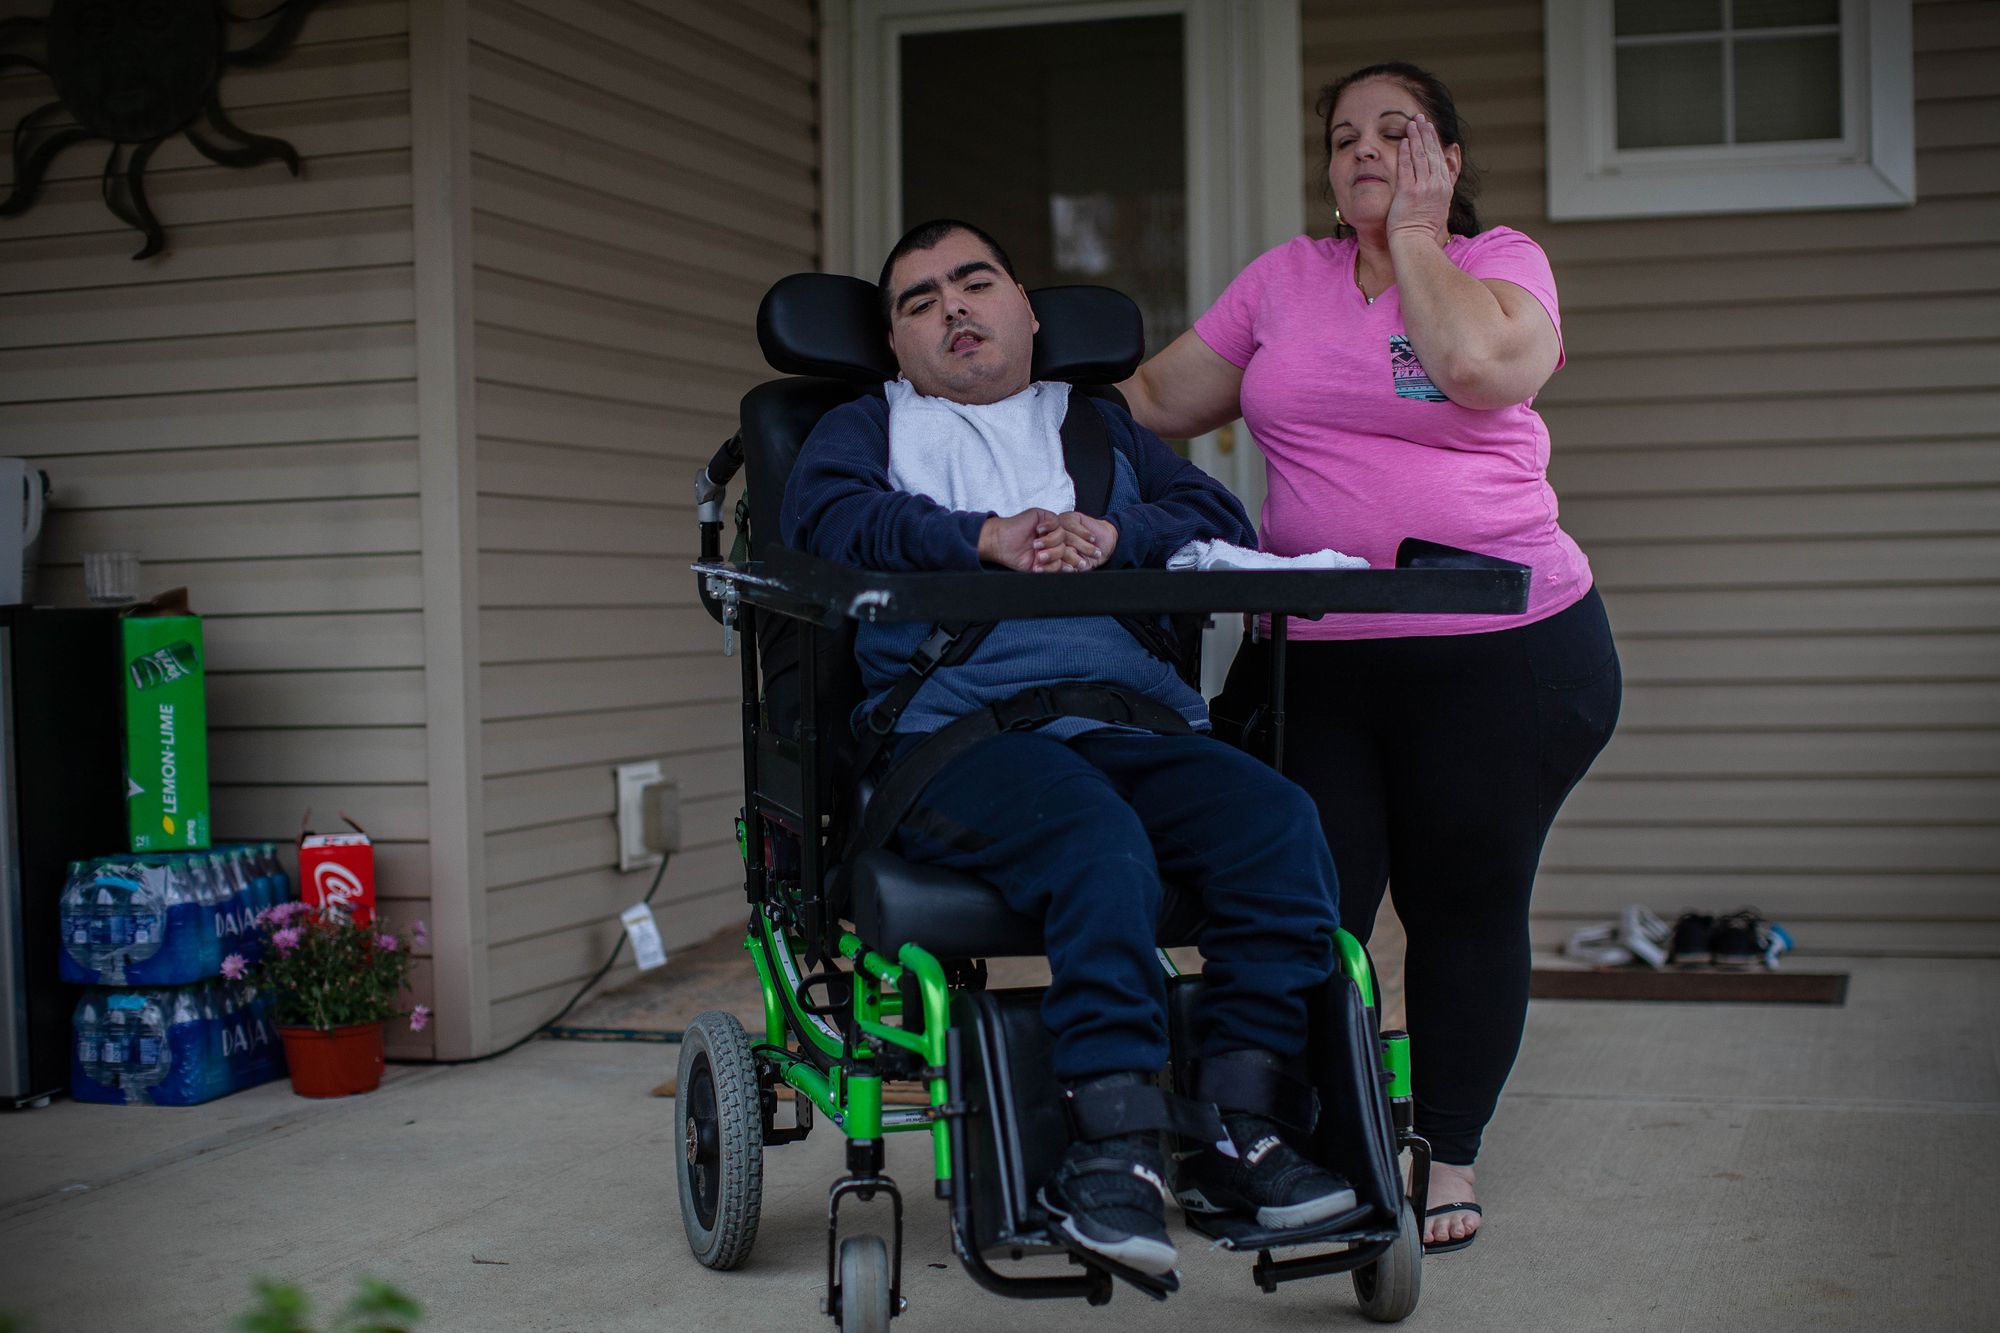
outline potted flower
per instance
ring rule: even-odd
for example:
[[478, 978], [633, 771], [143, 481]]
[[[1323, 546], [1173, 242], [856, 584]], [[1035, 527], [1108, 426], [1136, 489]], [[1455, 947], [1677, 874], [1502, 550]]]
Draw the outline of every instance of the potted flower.
[[430, 1010], [421, 1004], [406, 1012], [398, 1005], [414, 963], [412, 948], [427, 944], [423, 922], [414, 922], [407, 937], [354, 920], [348, 914], [287, 901], [261, 912], [256, 919], [265, 941], [262, 956], [254, 966], [235, 953], [224, 961], [222, 972], [233, 980], [248, 976], [272, 998], [295, 1093], [309, 1097], [336, 1097], [371, 1091], [379, 1085], [384, 1066], [384, 1024], [407, 1013], [412, 1031], [425, 1028]]

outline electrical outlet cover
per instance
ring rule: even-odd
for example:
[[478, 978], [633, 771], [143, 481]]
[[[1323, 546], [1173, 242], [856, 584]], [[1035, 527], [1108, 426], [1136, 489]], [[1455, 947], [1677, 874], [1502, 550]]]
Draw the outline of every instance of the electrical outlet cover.
[[681, 846], [680, 801], [677, 782], [662, 781], [645, 786], [641, 792], [644, 828], [644, 842], [648, 854], [672, 854], [679, 851]]
[[654, 866], [663, 859], [661, 854], [648, 851], [645, 835], [644, 791], [647, 786], [663, 781], [661, 761], [649, 760], [619, 765], [616, 769], [617, 795], [617, 827], [619, 846], [619, 868], [625, 871]]

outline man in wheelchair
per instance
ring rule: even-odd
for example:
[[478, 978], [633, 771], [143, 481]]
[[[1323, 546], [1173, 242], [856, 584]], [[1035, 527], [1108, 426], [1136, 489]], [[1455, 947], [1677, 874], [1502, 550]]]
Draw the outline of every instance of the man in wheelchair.
[[[883, 790], [905, 760], [926, 779], [883, 838], [903, 858], [972, 874], [992, 884], [1015, 910], [1041, 920], [1052, 978], [1043, 1006], [1074, 1139], [1038, 1198], [1076, 1244], [1151, 1275], [1171, 1271], [1176, 1255], [1164, 1227], [1163, 1129], [1210, 1144], [1179, 1163], [1175, 1192], [1188, 1211], [1241, 1213], [1267, 1228], [1310, 1227], [1355, 1206], [1354, 1190], [1286, 1142], [1311, 1120], [1311, 1093], [1293, 1074], [1307, 1035], [1307, 999], [1334, 971], [1335, 871], [1308, 796], [1265, 764], [1208, 736], [1205, 701], [1177, 672], [1172, 637], [1160, 623], [1092, 617], [974, 625], [860, 624], [855, 649], [869, 696], [856, 715], [864, 772]], [[1029, 377], [1037, 320], [1004, 252], [978, 228], [948, 219], [914, 228], [889, 254], [880, 283], [900, 380], [826, 414], [808, 438], [787, 486], [780, 518], [786, 544], [828, 559], [882, 571], [1006, 569], [1031, 574], [1082, 574], [1100, 567], [1161, 566], [1186, 543], [1209, 538], [1254, 545], [1254, 532], [1235, 497], [1108, 401]], [[1182, 1103], [1156, 1084], [1169, 1053], [1165, 985], [1155, 949], [1166, 879], [1197, 896], [1206, 986], [1195, 1103]]]

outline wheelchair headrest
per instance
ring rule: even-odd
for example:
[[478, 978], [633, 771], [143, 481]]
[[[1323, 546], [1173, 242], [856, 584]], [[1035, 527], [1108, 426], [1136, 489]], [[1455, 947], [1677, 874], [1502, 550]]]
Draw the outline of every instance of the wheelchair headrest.
[[[758, 340], [768, 363], [781, 373], [872, 383], [893, 379], [898, 374], [875, 284], [847, 275], [805, 273], [780, 279], [763, 298], [757, 317]], [[1034, 339], [1033, 379], [1107, 385], [1129, 377], [1143, 358], [1143, 323], [1137, 306], [1126, 295], [1104, 286], [1066, 285], [1038, 289], [1028, 294], [1041, 328]]]

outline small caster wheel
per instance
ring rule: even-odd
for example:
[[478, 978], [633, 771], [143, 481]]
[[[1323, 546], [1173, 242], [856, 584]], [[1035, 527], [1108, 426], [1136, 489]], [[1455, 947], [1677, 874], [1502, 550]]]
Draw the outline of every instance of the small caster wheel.
[[859, 1235], [842, 1240], [839, 1252], [840, 1288], [840, 1312], [837, 1326], [844, 1333], [887, 1333], [892, 1316], [890, 1264], [886, 1246], [878, 1235]]
[[757, 1235], [761, 1206], [763, 1144], [756, 1065], [748, 1037], [737, 1017], [711, 1010], [698, 1016], [687, 1029], [681, 1044], [674, 1109], [676, 1177], [685, 1233], [695, 1259], [707, 1268], [722, 1270], [737, 1268], [747, 1259]]
[[1422, 1234], [1414, 1207], [1406, 1198], [1402, 1203], [1399, 1233], [1386, 1252], [1373, 1263], [1353, 1270], [1352, 1278], [1362, 1313], [1372, 1321], [1386, 1323], [1399, 1322], [1413, 1313], [1418, 1303], [1421, 1286]]

